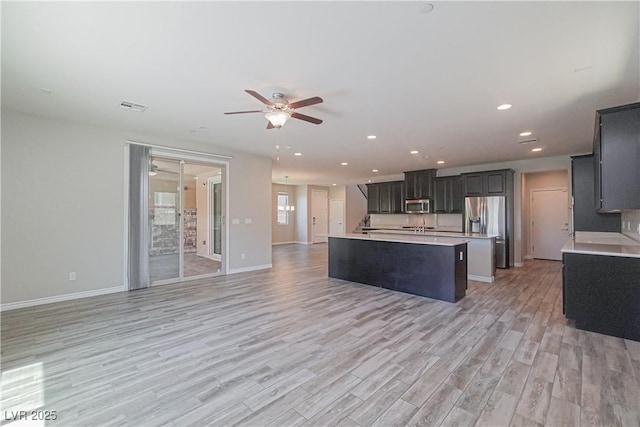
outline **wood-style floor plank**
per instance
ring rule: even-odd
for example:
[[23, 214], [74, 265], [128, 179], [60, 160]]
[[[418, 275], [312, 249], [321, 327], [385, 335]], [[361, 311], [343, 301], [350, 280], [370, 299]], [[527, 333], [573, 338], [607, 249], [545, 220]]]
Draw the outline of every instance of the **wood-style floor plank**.
[[466, 298], [454, 304], [328, 278], [326, 245], [285, 245], [274, 247], [272, 269], [21, 309], [1, 313], [2, 414], [23, 410], [57, 410], [58, 420], [45, 425], [86, 426], [196, 426], [209, 425], [272, 426], [323, 425], [360, 427], [404, 425], [479, 426], [607, 425], [640, 426], [640, 343], [574, 329], [562, 314], [562, 279], [560, 262], [532, 260], [523, 267], [497, 271], [494, 284], [469, 281]]

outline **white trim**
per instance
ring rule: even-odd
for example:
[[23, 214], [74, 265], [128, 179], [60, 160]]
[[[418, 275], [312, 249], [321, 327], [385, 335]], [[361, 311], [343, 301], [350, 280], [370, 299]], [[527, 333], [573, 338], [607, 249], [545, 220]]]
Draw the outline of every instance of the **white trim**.
[[95, 290], [78, 292], [76, 293], [59, 295], [34, 299], [3, 304], [0, 304], [0, 311], [5, 311], [29, 307], [53, 303], [90, 297], [120, 292], [126, 292], [126, 288], [122, 286], [116, 286], [118, 287], [104, 288]]
[[292, 244], [296, 244], [300, 242], [292, 241], [287, 241], [285, 242], [272, 242], [272, 246], [283, 245]]
[[270, 269], [272, 268], [272, 264], [270, 262], [269, 264], [259, 265], [247, 267], [232, 269], [228, 272], [229, 275], [238, 273], [249, 272], [259, 270]]
[[514, 262], [514, 267], [522, 267], [524, 266], [524, 262]]
[[312, 244], [312, 242], [298, 241], [297, 241], [293, 243], [307, 245]]
[[174, 155], [178, 153], [183, 154], [190, 154], [200, 156], [205, 156], [211, 158], [219, 159], [232, 160], [233, 156], [215, 154], [198, 151], [170, 147], [152, 144], [131, 140], [126, 140], [124, 144], [135, 144], [149, 147], [154, 149], [165, 150], [169, 151], [174, 152]]
[[129, 196], [130, 184], [129, 182], [130, 178], [129, 171], [130, 173], [129, 156], [129, 146], [127, 143], [124, 147], [124, 205], [124, 234], [123, 238], [124, 248], [124, 259], [123, 278], [124, 290], [129, 288], [128, 280], [129, 240]]
[[469, 275], [467, 276], [468, 280], [470, 280], [484, 282], [489, 283], [493, 283], [495, 279], [494, 275], [490, 277], [482, 276]]

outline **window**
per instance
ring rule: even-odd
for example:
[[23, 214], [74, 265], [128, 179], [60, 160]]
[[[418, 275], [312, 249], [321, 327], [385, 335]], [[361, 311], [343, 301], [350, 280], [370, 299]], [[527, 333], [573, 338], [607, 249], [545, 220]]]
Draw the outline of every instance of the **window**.
[[289, 225], [289, 214], [293, 207], [289, 205], [289, 198], [288, 193], [284, 192], [279, 192], [277, 198], [277, 224], [284, 225]]

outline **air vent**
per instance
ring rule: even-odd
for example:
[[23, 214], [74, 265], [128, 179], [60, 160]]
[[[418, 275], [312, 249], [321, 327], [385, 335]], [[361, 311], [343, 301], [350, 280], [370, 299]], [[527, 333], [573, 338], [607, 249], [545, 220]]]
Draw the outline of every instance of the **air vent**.
[[528, 138], [530, 139], [526, 139], [520, 140], [517, 142], [520, 144], [534, 144], [539, 142], [538, 139], [539, 138]]
[[127, 109], [132, 111], [143, 112], [147, 110], [148, 106], [128, 101], [122, 101], [120, 105], [121, 108]]

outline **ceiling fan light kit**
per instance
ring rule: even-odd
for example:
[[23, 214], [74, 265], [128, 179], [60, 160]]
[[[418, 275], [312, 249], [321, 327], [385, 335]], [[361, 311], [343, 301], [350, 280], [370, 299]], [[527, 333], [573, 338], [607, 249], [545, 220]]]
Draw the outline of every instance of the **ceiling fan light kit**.
[[267, 129], [280, 128], [291, 118], [309, 122], [317, 125], [324, 122], [320, 119], [295, 112], [296, 109], [317, 104], [322, 103], [323, 99], [319, 97], [314, 97], [290, 103], [282, 93], [273, 93], [271, 99], [267, 99], [255, 91], [251, 90], [244, 90], [249, 94], [267, 106], [267, 111], [257, 110], [226, 112], [224, 114], [265, 113], [265, 117], [268, 121]]
[[274, 128], [279, 128], [283, 126], [290, 117], [291, 119], [291, 114], [287, 112], [283, 111], [273, 111], [265, 114], [265, 118], [269, 121]]

